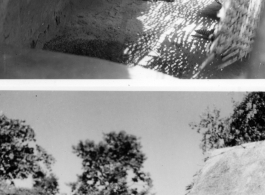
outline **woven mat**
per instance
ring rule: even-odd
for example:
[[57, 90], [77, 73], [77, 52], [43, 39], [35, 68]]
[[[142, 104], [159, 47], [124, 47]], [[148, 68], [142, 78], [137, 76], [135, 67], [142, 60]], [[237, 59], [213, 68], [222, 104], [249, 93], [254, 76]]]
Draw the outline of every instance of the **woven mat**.
[[220, 18], [220, 22], [216, 27], [214, 33], [215, 40], [208, 46], [208, 51], [210, 55], [219, 56], [222, 58], [223, 64], [218, 68], [223, 68], [247, 56], [251, 52], [256, 32], [260, 19], [260, 13], [264, 6], [264, 0], [224, 0], [220, 1], [223, 6], [218, 15]]

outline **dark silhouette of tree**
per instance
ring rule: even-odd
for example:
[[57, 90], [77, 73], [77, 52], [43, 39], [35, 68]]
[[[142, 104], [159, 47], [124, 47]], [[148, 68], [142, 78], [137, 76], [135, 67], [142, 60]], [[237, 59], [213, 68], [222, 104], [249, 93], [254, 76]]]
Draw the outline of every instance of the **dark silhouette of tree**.
[[228, 146], [233, 146], [238, 145], [243, 143], [260, 141], [265, 140], [265, 93], [261, 92], [254, 92], [248, 94], [240, 104], [235, 107], [233, 114], [231, 118], [230, 126], [229, 130], [229, 139], [227, 139], [226, 144]]
[[191, 124], [192, 128], [197, 130], [197, 132], [203, 135], [201, 146], [204, 153], [205, 152], [210, 149], [216, 149], [224, 147], [230, 147], [243, 144], [244, 143], [260, 141], [265, 140], [265, 93], [261, 92], [253, 92], [251, 93], [247, 93], [243, 100], [241, 102], [237, 103], [234, 102], [234, 108], [233, 113], [229, 116], [221, 118], [220, 115], [220, 110], [216, 109], [212, 111], [208, 110], [202, 115], [199, 123], [195, 123]]
[[[10, 181], [14, 184], [12, 179], [25, 179], [32, 175], [36, 178], [44, 173], [44, 169], [51, 173], [51, 166], [55, 161], [53, 157], [49, 154], [40, 146], [36, 144], [35, 134], [33, 129], [28, 125], [25, 124], [25, 121], [17, 120], [10, 119], [3, 115], [1, 115], [0, 118], [0, 180], [6, 181]], [[43, 164], [44, 166], [40, 165]]]
[[59, 193], [59, 187], [58, 180], [54, 174], [52, 174], [48, 175], [43, 173], [39, 173], [37, 176], [36, 174], [33, 176], [35, 180], [33, 187], [37, 190], [41, 192], [46, 195], [54, 195], [58, 193]]
[[[73, 147], [74, 153], [83, 160], [82, 161], [83, 173], [78, 176], [78, 181], [71, 184], [73, 193], [78, 194], [93, 194], [116, 195], [142, 195], [147, 194], [152, 186], [152, 181], [148, 173], [142, 172], [143, 164], [146, 159], [145, 155], [141, 151], [141, 144], [135, 136], [129, 135], [123, 131], [118, 133], [114, 132], [104, 134], [104, 140], [96, 144], [92, 141], [88, 140], [84, 141], [80, 141], [78, 145]], [[135, 184], [139, 184], [135, 188]]]

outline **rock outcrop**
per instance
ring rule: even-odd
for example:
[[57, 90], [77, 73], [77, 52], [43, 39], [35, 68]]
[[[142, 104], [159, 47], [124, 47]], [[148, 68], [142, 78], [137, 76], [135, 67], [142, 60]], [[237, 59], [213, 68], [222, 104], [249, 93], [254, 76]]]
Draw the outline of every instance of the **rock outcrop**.
[[264, 195], [265, 193], [265, 142], [256, 142], [234, 147], [215, 150], [209, 153], [207, 160], [203, 168], [199, 171], [194, 179], [194, 184], [189, 194], [190, 195], [258, 195]]

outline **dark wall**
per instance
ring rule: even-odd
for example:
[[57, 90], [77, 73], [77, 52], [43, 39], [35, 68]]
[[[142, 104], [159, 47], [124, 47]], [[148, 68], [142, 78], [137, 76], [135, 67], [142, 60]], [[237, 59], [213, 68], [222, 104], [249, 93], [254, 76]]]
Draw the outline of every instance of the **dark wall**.
[[69, 4], [69, 0], [0, 0], [0, 43], [10, 44], [21, 47], [34, 48], [41, 48], [46, 41], [50, 39], [56, 34], [58, 30], [60, 25], [63, 25], [71, 13], [71, 5]]

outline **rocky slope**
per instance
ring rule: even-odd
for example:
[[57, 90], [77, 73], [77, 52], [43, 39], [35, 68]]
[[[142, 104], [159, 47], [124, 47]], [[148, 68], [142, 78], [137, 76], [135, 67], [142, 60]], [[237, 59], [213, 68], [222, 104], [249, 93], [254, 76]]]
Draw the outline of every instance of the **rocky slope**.
[[204, 167], [199, 171], [194, 179], [194, 185], [188, 195], [250, 195], [248, 194], [257, 195], [261, 195], [265, 194], [265, 185], [264, 181], [265, 177], [265, 141], [259, 142], [250, 143], [230, 148], [219, 149], [209, 153], [208, 159], [205, 163]]

